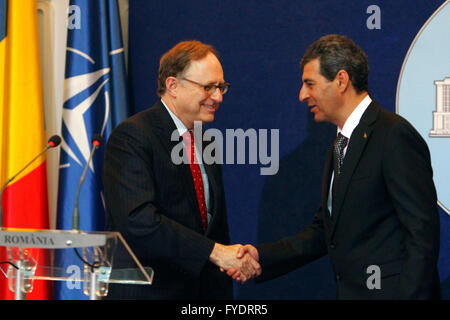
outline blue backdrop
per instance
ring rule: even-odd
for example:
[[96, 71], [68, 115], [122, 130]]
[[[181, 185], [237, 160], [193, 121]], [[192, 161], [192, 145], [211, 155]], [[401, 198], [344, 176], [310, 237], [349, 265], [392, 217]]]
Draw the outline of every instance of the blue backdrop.
[[[398, 79], [405, 56], [414, 38], [426, 21], [446, 1], [440, 0], [414, 0], [387, 1], [310, 0], [244, 1], [219, 0], [199, 1], [172, 0], [160, 1], [134, 0], [130, 2], [129, 51], [129, 70], [132, 106], [136, 112], [152, 106], [156, 100], [157, 72], [161, 55], [179, 41], [196, 39], [213, 45], [219, 52], [226, 80], [232, 85], [217, 113], [213, 126], [223, 131], [227, 129], [280, 129], [280, 170], [275, 176], [260, 176], [261, 165], [223, 165], [231, 238], [234, 243], [257, 243], [274, 240], [297, 233], [302, 227], [310, 223], [319, 203], [321, 175], [326, 152], [335, 134], [335, 126], [314, 123], [306, 105], [297, 101], [301, 83], [301, 73], [299, 62], [307, 47], [321, 36], [330, 33], [346, 34], [364, 49], [370, 59], [369, 93], [387, 109], [394, 112]], [[280, 278], [256, 286], [252, 283], [235, 286], [236, 299], [333, 299], [334, 295], [334, 284], [328, 258], [324, 258]], [[444, 289], [444, 297], [449, 298], [450, 265], [448, 248], [450, 228], [450, 217], [440, 209], [442, 228], [442, 247], [439, 267]], [[366, 23], [371, 17], [366, 8], [376, 4], [380, 10], [380, 29], [369, 29]]]

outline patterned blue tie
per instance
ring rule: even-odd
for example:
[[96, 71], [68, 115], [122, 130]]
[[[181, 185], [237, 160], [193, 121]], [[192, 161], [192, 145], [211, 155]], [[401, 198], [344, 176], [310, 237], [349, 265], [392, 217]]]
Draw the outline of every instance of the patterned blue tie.
[[343, 162], [344, 154], [344, 150], [347, 145], [348, 141], [348, 138], [347, 138], [340, 133], [339, 133], [333, 144], [333, 161], [334, 167], [335, 179], [340, 175]]
[[333, 144], [333, 157], [334, 173], [334, 177], [332, 189], [332, 211], [334, 214], [335, 203], [337, 188], [337, 182], [339, 177], [341, 173], [341, 169], [343, 164], [344, 152], [345, 147], [346, 147], [348, 142], [348, 138], [339, 133]]

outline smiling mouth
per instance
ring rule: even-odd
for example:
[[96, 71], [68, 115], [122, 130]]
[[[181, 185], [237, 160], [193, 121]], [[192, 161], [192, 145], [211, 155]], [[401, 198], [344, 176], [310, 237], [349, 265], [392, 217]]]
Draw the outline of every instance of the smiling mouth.
[[216, 105], [203, 105], [203, 108], [204, 106], [207, 110], [211, 111], [215, 111], [214, 112], [218, 109], [218, 106]]

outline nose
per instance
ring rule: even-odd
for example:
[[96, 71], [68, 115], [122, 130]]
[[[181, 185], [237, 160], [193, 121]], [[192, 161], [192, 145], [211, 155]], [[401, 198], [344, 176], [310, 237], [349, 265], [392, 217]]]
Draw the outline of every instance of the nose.
[[223, 98], [223, 95], [220, 89], [218, 88], [216, 88], [216, 89], [212, 95], [210, 97], [215, 101], [219, 103], [222, 102]]
[[299, 93], [299, 98], [300, 102], [304, 102], [305, 100], [309, 98], [309, 93], [308, 95], [307, 87], [306, 89], [304, 84], [303, 84]]

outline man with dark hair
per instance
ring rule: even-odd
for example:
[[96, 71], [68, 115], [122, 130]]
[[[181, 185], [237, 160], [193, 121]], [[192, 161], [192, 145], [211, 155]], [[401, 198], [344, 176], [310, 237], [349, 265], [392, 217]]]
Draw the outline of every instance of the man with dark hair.
[[[225, 246], [230, 243], [221, 168], [219, 164], [210, 165], [204, 162], [198, 147], [202, 142], [193, 140], [194, 122], [211, 122], [229, 86], [224, 80], [222, 67], [213, 48], [198, 41], [185, 41], [178, 44], [161, 57], [158, 81], [158, 95], [162, 98], [154, 106], [133, 116], [120, 124], [111, 134], [106, 149], [103, 177], [107, 212], [106, 222], [108, 230], [120, 231], [143, 265], [152, 267], [155, 273], [153, 284], [149, 286], [111, 285], [111, 298], [142, 299], [233, 299], [231, 280], [219, 268], [227, 270], [231, 267], [239, 269], [246, 279], [259, 274], [260, 265], [249, 256], [241, 260], [235, 259], [239, 245]], [[172, 158], [172, 151], [182, 138], [189, 163], [176, 164]]]
[[359, 47], [350, 39], [346, 37], [337, 35], [329, 35], [321, 38], [310, 46], [304, 55], [300, 63], [302, 71], [306, 64], [313, 60], [320, 59], [320, 73], [329, 81], [333, 80], [340, 69], [346, 70], [349, 76], [351, 82], [357, 93], [368, 92], [368, 82], [369, 70], [368, 59], [363, 50]]
[[[366, 55], [352, 40], [340, 35], [329, 35], [321, 38], [309, 47], [301, 62], [303, 83], [299, 96], [300, 101], [307, 103], [317, 122], [329, 122], [337, 125], [337, 136], [327, 155], [322, 181], [322, 196], [320, 206], [314, 217], [313, 222], [296, 235], [284, 238], [275, 243], [264, 243], [255, 247], [248, 245], [240, 249], [238, 256], [248, 252], [261, 262], [262, 273], [257, 282], [275, 278], [328, 254], [335, 275], [337, 299], [440, 299], [440, 286], [437, 268], [440, 242], [440, 227], [435, 187], [433, 181], [429, 150], [425, 142], [419, 134], [404, 118], [383, 109], [368, 94], [368, 61]], [[232, 268], [227, 273], [239, 281], [239, 273]]]

